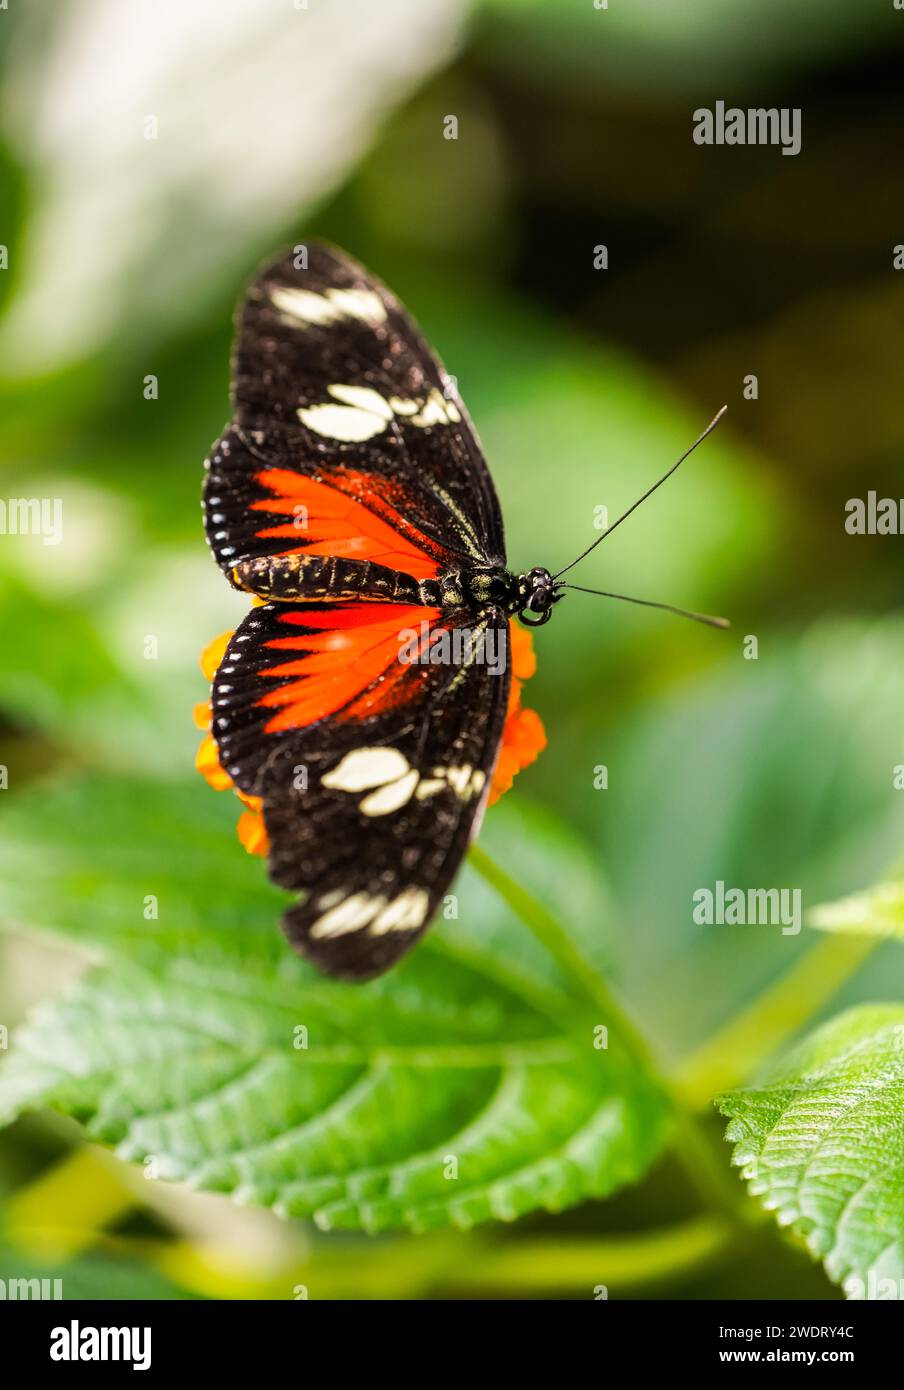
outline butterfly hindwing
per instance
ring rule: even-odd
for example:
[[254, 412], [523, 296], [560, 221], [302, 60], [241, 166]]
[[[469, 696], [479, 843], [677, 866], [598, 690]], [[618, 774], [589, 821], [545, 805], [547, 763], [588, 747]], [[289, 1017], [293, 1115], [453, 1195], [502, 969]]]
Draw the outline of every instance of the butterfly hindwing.
[[272, 603], [252, 609], [233, 635], [214, 680], [212, 694], [213, 729], [223, 765], [237, 788], [246, 795], [266, 797], [298, 766], [320, 768], [323, 760], [353, 749], [372, 734], [374, 722], [380, 720], [382, 733], [415, 718], [428, 695], [435, 696], [449, 670], [415, 661], [399, 660], [410, 633], [420, 646], [422, 633], [434, 630], [440, 610], [423, 606], [352, 602], [333, 604]]
[[248, 795], [261, 796], [275, 882], [305, 895], [299, 904], [287, 911], [284, 927], [294, 946], [325, 970], [348, 979], [365, 979], [387, 968], [412, 945], [429, 923], [455, 874], [484, 804], [509, 696], [508, 619], [500, 611], [484, 613], [482, 634], [459, 625], [460, 659], [455, 665], [399, 659], [400, 644], [408, 642], [408, 655], [426, 656], [440, 631], [451, 641], [457, 625], [474, 615], [446, 615], [398, 605], [351, 604], [293, 607], [273, 604], [253, 610], [234, 635], [213, 685], [214, 727], [222, 760], [237, 786]]

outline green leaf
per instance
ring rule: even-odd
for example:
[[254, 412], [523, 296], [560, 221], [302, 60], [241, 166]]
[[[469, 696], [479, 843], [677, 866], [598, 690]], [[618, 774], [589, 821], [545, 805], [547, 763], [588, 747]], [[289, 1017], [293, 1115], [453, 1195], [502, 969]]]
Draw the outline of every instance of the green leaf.
[[[109, 575], [111, 593], [73, 598], [43, 591], [2, 567], [10, 561], [0, 558], [0, 648], [4, 653], [0, 693], [0, 712], [27, 731], [44, 736], [68, 763], [150, 773], [153, 777], [183, 772], [190, 765], [201, 736], [191, 718], [192, 705], [206, 698], [210, 690], [197, 661], [205, 643], [227, 625], [214, 609], [201, 640], [189, 630], [177, 631], [168, 619], [186, 592], [193, 594], [192, 615], [205, 611], [208, 595], [219, 588], [219, 575], [208, 576], [202, 557], [198, 557], [199, 578], [184, 552], [168, 552], [165, 557], [145, 551], [139, 573], [123, 585], [117, 572]], [[17, 786], [23, 773], [15, 758], [2, 758], [10, 767], [10, 785]], [[159, 642], [160, 652], [146, 660], [145, 647], [150, 637]], [[165, 565], [173, 576], [169, 585], [158, 582]]]
[[[99, 778], [24, 795], [4, 818], [0, 884], [8, 921], [61, 932], [99, 950], [106, 961], [64, 998], [42, 1006], [16, 1036], [0, 1073], [0, 1117], [49, 1104], [80, 1119], [89, 1134], [159, 1177], [185, 1181], [330, 1227], [421, 1229], [516, 1217], [534, 1209], [559, 1210], [589, 1197], [601, 1197], [642, 1176], [663, 1142], [665, 1106], [656, 1084], [631, 1061], [615, 1037], [604, 1051], [594, 1047], [596, 1019], [520, 923], [468, 875], [459, 884], [458, 919], [436, 926], [400, 969], [363, 987], [330, 982], [288, 952], [277, 926], [284, 897], [266, 884], [264, 865], [242, 853], [231, 830], [237, 803], [204, 789]], [[591, 902], [601, 896], [589, 858], [548, 820], [500, 806], [489, 815], [486, 845], [512, 846], [551, 887], [570, 881], [576, 890], [575, 938], [592, 935]], [[145, 900], [153, 895], [159, 916], [145, 921]]]
[[808, 924], [821, 930], [879, 936], [890, 936], [904, 939], [904, 884], [897, 882], [884, 882], [866, 891], [814, 908], [808, 916]]
[[[904, 843], [904, 796], [893, 788], [893, 769], [900, 760], [900, 713], [904, 703], [904, 668], [899, 660], [904, 628], [898, 616], [869, 621], [837, 618], [818, 622], [796, 637], [760, 641], [758, 660], [743, 660], [741, 643], [726, 645], [724, 663], [663, 695], [658, 688], [621, 722], [609, 756], [609, 785], [597, 814], [598, 844], [610, 872], [622, 938], [622, 988], [638, 1013], [655, 1027], [671, 1055], [700, 1045], [785, 972], [812, 945], [807, 932], [786, 936], [778, 926], [698, 925], [692, 911], [695, 891], [716, 886], [800, 888], [803, 909], [879, 880]], [[897, 997], [904, 986], [904, 953], [875, 961], [871, 997]], [[575, 756], [576, 765], [594, 759], [590, 737]]]
[[112, 1288], [116, 1291], [117, 1301], [134, 1300], [184, 1300], [198, 1298], [197, 1294], [174, 1283], [156, 1271], [142, 1268], [135, 1258], [114, 1258], [95, 1252], [86, 1252], [72, 1258], [43, 1259], [22, 1251], [15, 1245], [0, 1241], [0, 1280], [8, 1290], [15, 1280], [46, 1280], [52, 1294], [55, 1280], [61, 1280], [63, 1298], [67, 1300], [109, 1300]]
[[725, 1137], [734, 1144], [733, 1162], [741, 1168], [751, 1194], [776, 1215], [777, 1222], [804, 1238], [813, 1257], [822, 1260], [829, 1277], [854, 1297], [873, 1296], [876, 1280], [904, 1278], [904, 1006], [878, 1005], [850, 1009], [804, 1039], [761, 1087], [732, 1091], [715, 1102], [730, 1120]]

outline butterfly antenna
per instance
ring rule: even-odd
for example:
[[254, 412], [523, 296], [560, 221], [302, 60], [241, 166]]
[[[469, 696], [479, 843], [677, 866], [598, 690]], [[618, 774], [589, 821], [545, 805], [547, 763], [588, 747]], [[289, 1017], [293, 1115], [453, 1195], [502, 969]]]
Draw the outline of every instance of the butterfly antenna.
[[727, 410], [727, 405], [723, 405], [706, 428], [699, 436], [659, 480], [655, 483], [588, 547], [571, 562], [553, 576], [555, 580], [571, 569], [581, 561], [605, 539], [638, 507], [665, 482], [715, 428]]
[[730, 628], [730, 621], [722, 617], [713, 616], [682, 609], [669, 604], [656, 602], [619, 594], [587, 588], [563, 582], [559, 587], [565, 589], [612, 598], [666, 611], [716, 628], [725, 629]]

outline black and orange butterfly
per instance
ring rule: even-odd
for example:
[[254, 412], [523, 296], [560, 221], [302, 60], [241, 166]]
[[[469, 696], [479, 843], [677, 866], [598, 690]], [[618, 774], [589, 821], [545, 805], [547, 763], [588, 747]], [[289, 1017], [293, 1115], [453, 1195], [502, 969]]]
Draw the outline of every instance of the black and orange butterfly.
[[[233, 421], [208, 458], [204, 500], [206, 534], [214, 555], [233, 585], [265, 601], [249, 613], [230, 641], [212, 685], [212, 729], [222, 765], [240, 792], [262, 799], [273, 881], [305, 896], [284, 915], [291, 945], [332, 975], [361, 981], [387, 970], [422, 934], [448, 889], [480, 820], [500, 742], [509, 689], [509, 619], [543, 624], [567, 586], [545, 568], [514, 575], [507, 567], [500, 506], [479, 444], [455, 385], [403, 307], [381, 283], [335, 247], [310, 244], [285, 254], [258, 273], [240, 309], [233, 365]], [[431, 650], [439, 633], [458, 634], [454, 662], [423, 659], [401, 658], [401, 634], [416, 633], [421, 657]]]

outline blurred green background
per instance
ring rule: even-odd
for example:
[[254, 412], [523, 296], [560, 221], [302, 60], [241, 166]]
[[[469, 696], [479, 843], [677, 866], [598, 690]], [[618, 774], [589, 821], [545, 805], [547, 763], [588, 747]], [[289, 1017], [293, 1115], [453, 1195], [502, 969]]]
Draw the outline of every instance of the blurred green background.
[[[243, 610], [206, 553], [198, 507], [202, 459], [226, 420], [232, 308], [259, 260], [283, 244], [326, 235], [375, 270], [410, 307], [459, 383], [484, 445], [505, 512], [511, 565], [560, 567], [592, 539], [595, 507], [617, 515], [677, 457], [724, 401], [729, 416], [680, 473], [572, 577], [579, 582], [731, 616], [730, 634], [574, 593], [535, 640], [540, 667], [524, 698], [545, 720], [550, 747], [511, 795], [543, 806], [588, 848], [609, 889], [601, 933], [611, 971], [641, 1027], [674, 1071], [809, 948], [807, 932], [694, 926], [691, 893], [710, 884], [801, 887], [805, 905], [868, 885], [904, 845], [904, 794], [893, 791], [892, 768], [904, 760], [900, 539], [845, 534], [847, 498], [902, 495], [904, 279], [891, 265], [903, 232], [899, 81], [904, 14], [835, 0], [548, 5], [535, 0], [248, 3], [35, 0], [2, 15], [2, 203], [2, 497], [61, 497], [64, 543], [0, 536], [0, 761], [10, 769], [4, 803], [46, 780], [96, 771], [178, 786], [194, 778], [192, 704], [205, 696], [197, 654]], [[561, 1239], [583, 1234], [611, 1242], [613, 1297], [838, 1297], [821, 1271], [766, 1226], [745, 1247], [645, 1272], [638, 1236], [685, 1217], [693, 1205], [669, 1159], [617, 1199], [483, 1233], [480, 1256], [468, 1238], [333, 1236], [213, 1197], [152, 1183], [78, 1140], [70, 1122], [44, 1116], [21, 1121], [0, 1139], [0, 1191], [8, 1205], [0, 1270], [66, 1272], [67, 1296], [287, 1296], [313, 1264], [338, 1296], [589, 1295], [557, 1261]], [[85, 968], [82, 951], [26, 928], [0, 902], [0, 1020], [9, 1026]], [[695, 145], [691, 112], [716, 102], [800, 107], [803, 151]], [[831, 1004], [900, 996], [904, 965], [892, 945], [880, 947]], [[217, 803], [225, 856], [234, 853], [229, 807]], [[48, 887], [43, 925], [52, 933], [62, 910]], [[531, 1254], [511, 1275], [504, 1257], [516, 1240]], [[567, 876], [547, 889], [566, 904], [574, 886]], [[442, 138], [446, 115], [458, 116], [459, 139]], [[594, 269], [595, 246], [608, 247], [608, 271]], [[597, 765], [608, 767], [608, 790], [593, 788]], [[758, 660], [744, 659], [746, 636], [758, 637]], [[144, 659], [146, 636], [158, 637], [158, 659]]]

